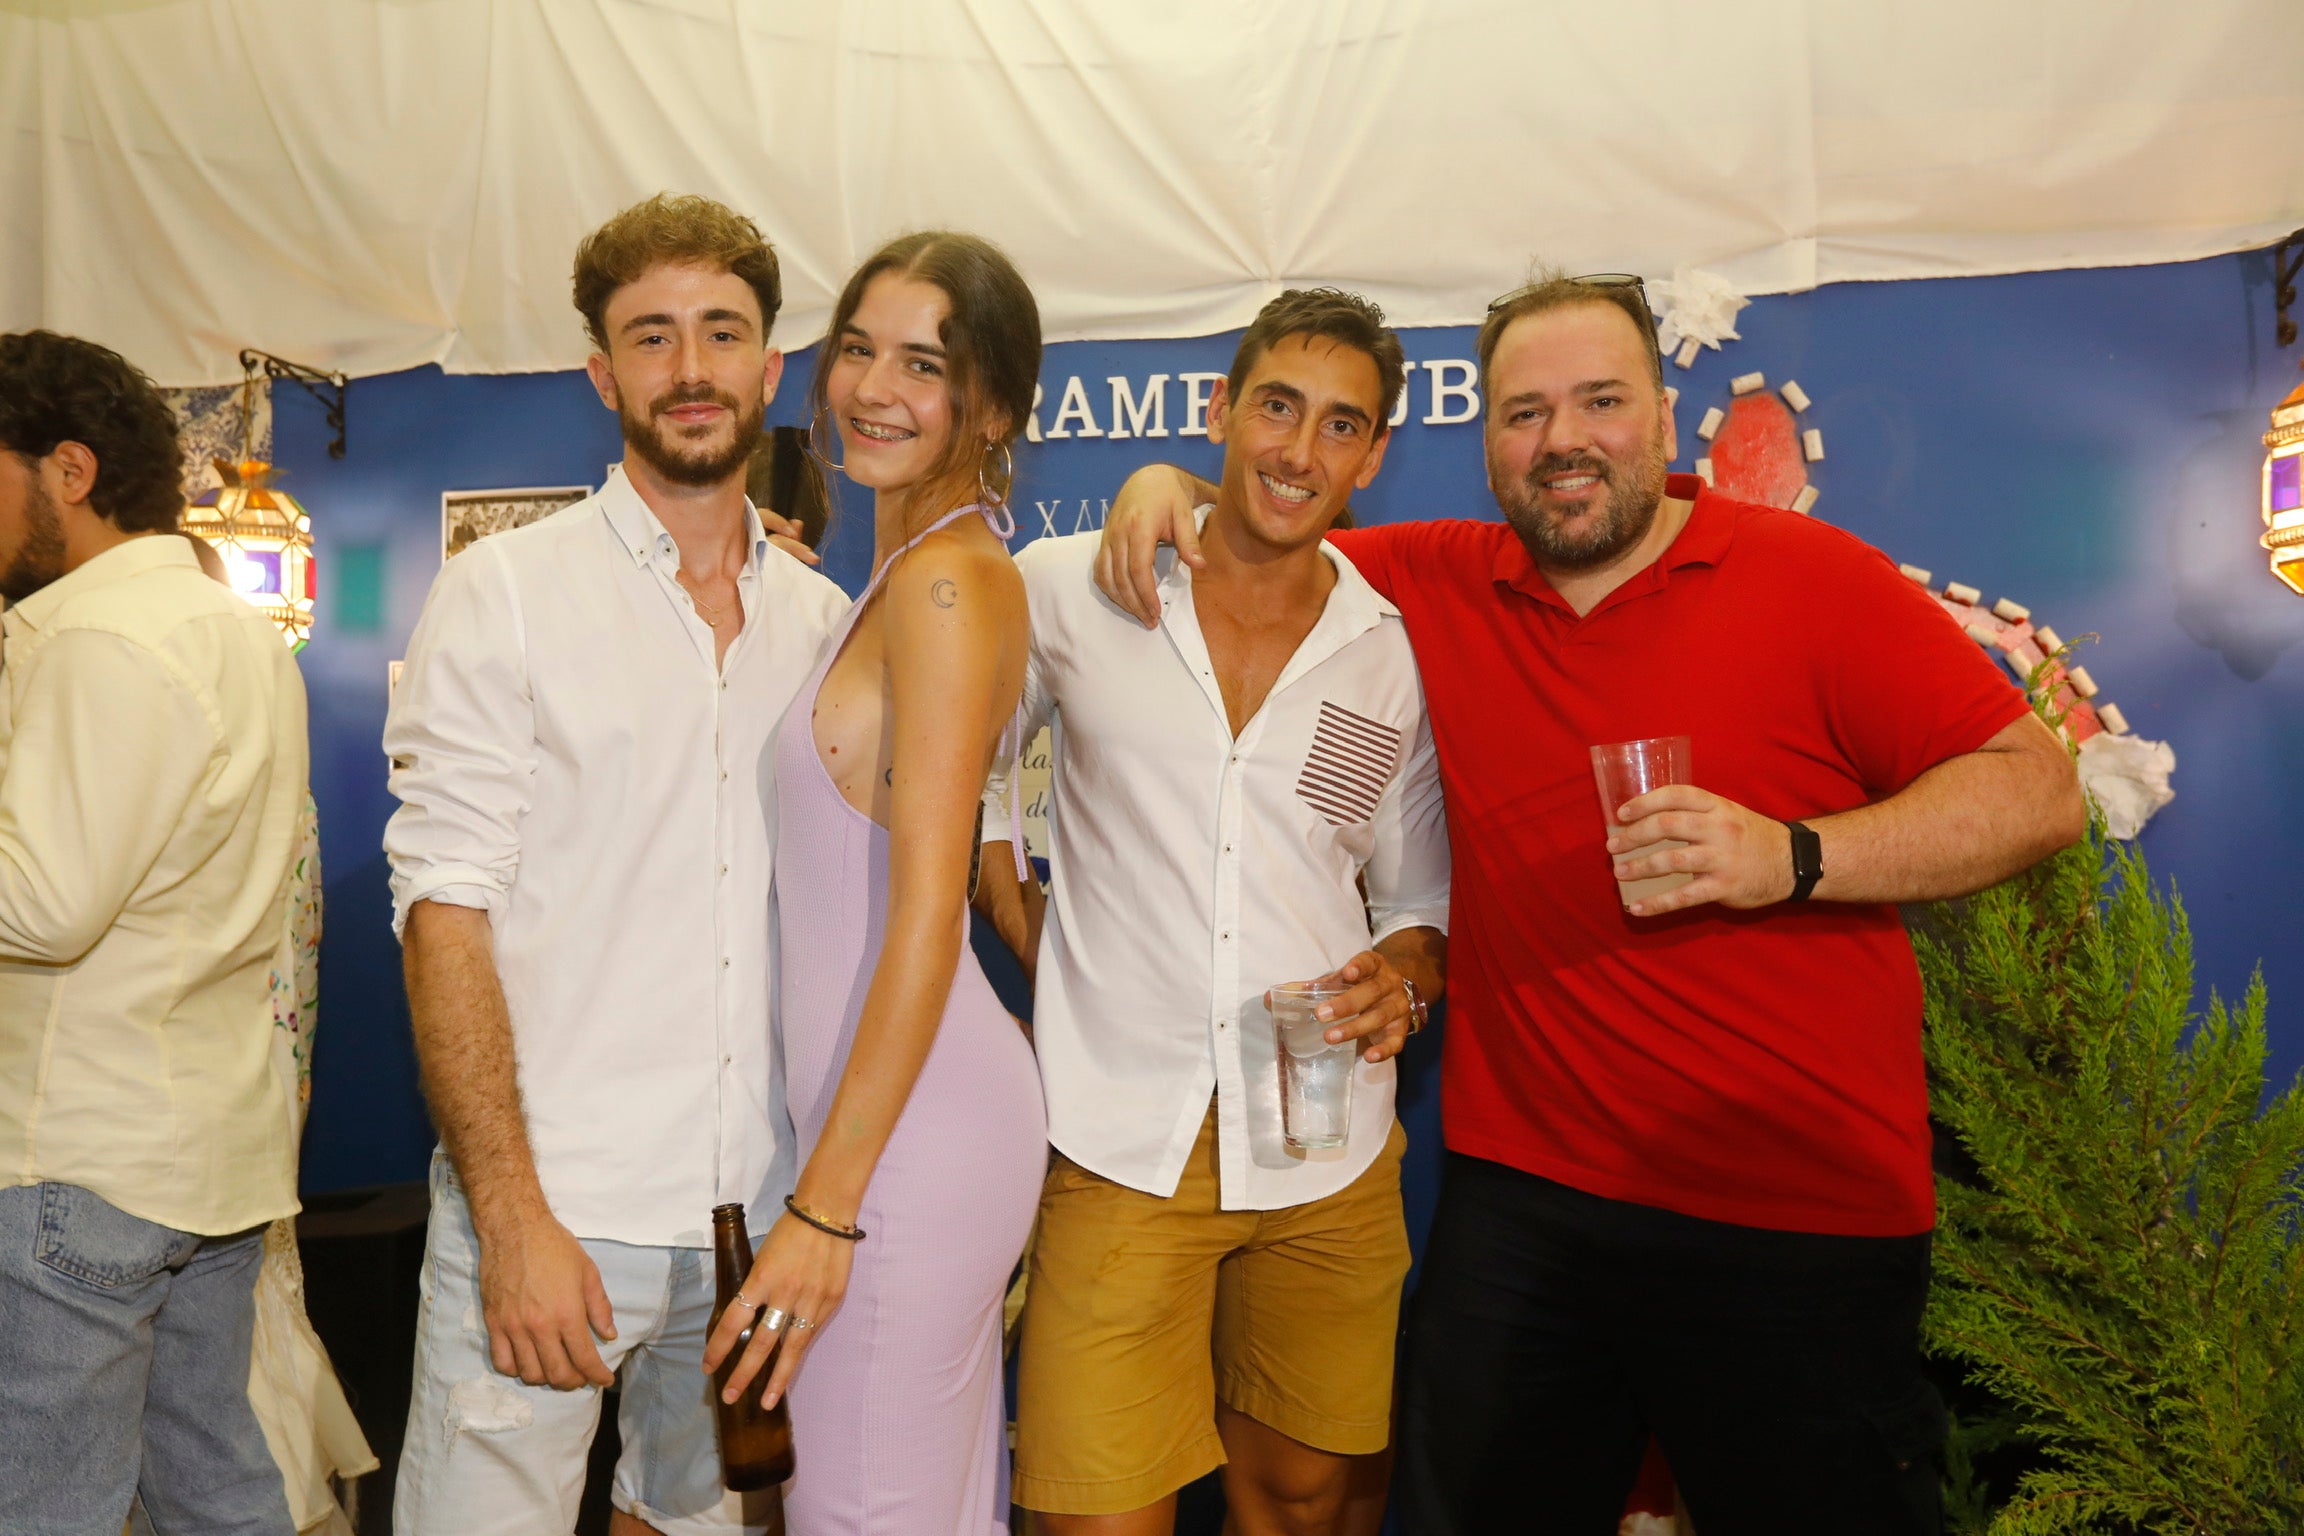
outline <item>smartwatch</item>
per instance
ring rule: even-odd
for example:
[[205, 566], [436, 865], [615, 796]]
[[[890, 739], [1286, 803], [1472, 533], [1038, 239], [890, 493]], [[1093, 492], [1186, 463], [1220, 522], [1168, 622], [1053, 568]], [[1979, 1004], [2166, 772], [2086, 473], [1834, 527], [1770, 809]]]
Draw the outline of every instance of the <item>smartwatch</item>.
[[1790, 834], [1790, 848], [1793, 879], [1793, 888], [1787, 900], [1798, 902], [1807, 900], [1823, 874], [1820, 836], [1798, 820], [1785, 823]]

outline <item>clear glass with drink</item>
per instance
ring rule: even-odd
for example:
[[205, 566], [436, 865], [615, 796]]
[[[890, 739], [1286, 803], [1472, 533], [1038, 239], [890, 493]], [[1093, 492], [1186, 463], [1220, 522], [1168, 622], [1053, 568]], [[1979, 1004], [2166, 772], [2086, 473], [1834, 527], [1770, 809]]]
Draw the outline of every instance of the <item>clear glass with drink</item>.
[[[1691, 784], [1692, 742], [1685, 735], [1592, 746], [1590, 752], [1608, 837], [1624, 830], [1616, 814], [1626, 802], [1667, 784]], [[1694, 878], [1690, 873], [1677, 872], [1618, 883], [1621, 902], [1627, 908], [1637, 901], [1679, 888]], [[1685, 847], [1684, 841], [1663, 839], [1639, 848], [1634, 857]]]
[[1344, 1146], [1350, 1130], [1352, 1087], [1362, 1042], [1352, 1039], [1330, 1046], [1324, 1034], [1341, 1020], [1316, 1018], [1316, 1009], [1342, 996], [1349, 988], [1333, 980], [1286, 983], [1272, 988], [1266, 996], [1277, 1036], [1277, 1058], [1284, 1138], [1288, 1146], [1306, 1151]]

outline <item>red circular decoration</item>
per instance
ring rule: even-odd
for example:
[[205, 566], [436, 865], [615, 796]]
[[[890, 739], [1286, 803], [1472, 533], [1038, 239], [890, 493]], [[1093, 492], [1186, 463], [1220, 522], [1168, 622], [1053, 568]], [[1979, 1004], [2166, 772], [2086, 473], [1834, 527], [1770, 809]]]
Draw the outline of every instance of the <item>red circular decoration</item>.
[[1793, 411], [1773, 392], [1756, 392], [1734, 398], [1727, 407], [1726, 420], [1710, 445], [1714, 484], [1722, 493], [1746, 502], [1788, 509], [1809, 479]]

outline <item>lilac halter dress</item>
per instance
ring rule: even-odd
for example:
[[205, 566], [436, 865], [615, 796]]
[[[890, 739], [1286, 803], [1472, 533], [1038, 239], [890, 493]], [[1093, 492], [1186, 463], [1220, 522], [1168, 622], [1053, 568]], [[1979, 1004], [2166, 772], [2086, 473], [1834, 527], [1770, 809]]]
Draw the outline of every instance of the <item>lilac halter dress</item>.
[[[1035, 1214], [1047, 1162], [1045, 1114], [1038, 1071], [1028, 1043], [964, 943], [936, 1038], [870, 1182], [857, 1222], [869, 1235], [856, 1249], [849, 1288], [839, 1312], [823, 1326], [789, 1394], [798, 1471], [786, 1490], [786, 1523], [793, 1536], [981, 1536], [1008, 1531], [1009, 1486], [1002, 1343], [1003, 1298]], [[821, 683], [882, 579], [878, 575], [827, 642], [819, 663], [785, 716], [775, 741], [780, 1023], [788, 1102], [803, 1161], [823, 1130], [883, 944], [888, 892], [889, 832], [844, 800], [819, 758], [812, 720]]]

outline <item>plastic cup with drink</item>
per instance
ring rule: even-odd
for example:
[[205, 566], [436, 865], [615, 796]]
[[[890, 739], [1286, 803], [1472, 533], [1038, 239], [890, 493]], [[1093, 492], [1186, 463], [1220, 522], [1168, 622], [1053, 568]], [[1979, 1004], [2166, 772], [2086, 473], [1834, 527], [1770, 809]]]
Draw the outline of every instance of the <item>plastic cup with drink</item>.
[[1350, 1131], [1352, 1087], [1363, 1041], [1348, 1038], [1340, 1044], [1329, 1045], [1324, 1034], [1341, 1020], [1317, 1018], [1316, 1009], [1344, 995], [1349, 987], [1333, 979], [1280, 984], [1270, 989], [1267, 999], [1277, 1038], [1276, 1054], [1285, 1144], [1304, 1151], [1344, 1146]]
[[[1617, 818], [1618, 810], [1629, 801], [1665, 785], [1691, 783], [1692, 743], [1688, 736], [1671, 736], [1592, 746], [1590, 752], [1604, 819], [1604, 839], [1624, 830]], [[1679, 888], [1694, 878], [1687, 872], [1676, 872], [1618, 883], [1621, 902], [1628, 909], [1636, 902]], [[1682, 840], [1662, 839], [1644, 846], [1623, 857], [1638, 857], [1688, 846]]]

